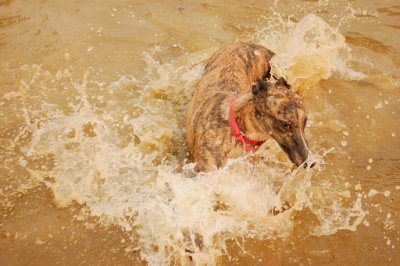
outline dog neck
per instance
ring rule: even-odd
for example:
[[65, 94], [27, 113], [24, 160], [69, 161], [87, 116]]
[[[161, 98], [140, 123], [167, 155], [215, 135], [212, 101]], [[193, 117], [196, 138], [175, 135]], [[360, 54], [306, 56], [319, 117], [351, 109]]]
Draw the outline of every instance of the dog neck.
[[255, 110], [251, 94], [245, 94], [239, 97], [239, 94], [235, 94], [230, 100], [229, 108], [228, 112], [230, 128], [232, 133], [238, 141], [243, 143], [247, 151], [254, 151], [258, 149], [262, 144], [270, 136], [265, 131], [264, 127], [257, 121], [255, 114]]

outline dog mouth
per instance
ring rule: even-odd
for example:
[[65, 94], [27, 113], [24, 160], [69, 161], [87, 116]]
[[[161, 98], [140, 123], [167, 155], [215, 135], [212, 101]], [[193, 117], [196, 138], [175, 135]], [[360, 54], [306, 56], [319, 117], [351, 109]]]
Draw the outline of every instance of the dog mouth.
[[292, 156], [294, 157], [293, 159], [290, 155], [289, 157], [294, 164], [296, 164], [297, 167], [301, 166], [303, 164], [305, 169], [307, 167], [308, 163], [306, 162], [308, 157], [308, 150], [304, 152], [303, 152], [300, 154], [296, 153], [296, 154]]

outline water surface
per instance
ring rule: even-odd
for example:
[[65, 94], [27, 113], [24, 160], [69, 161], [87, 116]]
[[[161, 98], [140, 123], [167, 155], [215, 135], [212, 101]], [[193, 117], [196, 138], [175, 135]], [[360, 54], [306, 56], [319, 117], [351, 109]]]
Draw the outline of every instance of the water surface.
[[[399, 201], [400, 197], [400, 41], [400, 6], [398, 1], [317, 1], [251, 1], [233, 3], [229, 1], [125, 1], [9, 1], [0, 1], [0, 144], [1, 148], [0, 215], [0, 264], [5, 265], [147, 265], [176, 264], [261, 265], [400, 265]], [[306, 134], [317, 168], [296, 170], [272, 140], [255, 155], [264, 159], [254, 166], [246, 155], [217, 171], [193, 177], [190, 173], [193, 166], [187, 153], [184, 136], [184, 116], [195, 85], [202, 73], [202, 61], [223, 45], [237, 40], [262, 44], [277, 53], [272, 63], [276, 74], [285, 76], [303, 98], [309, 118]], [[283, 207], [288, 210], [280, 213], [275, 211]]]

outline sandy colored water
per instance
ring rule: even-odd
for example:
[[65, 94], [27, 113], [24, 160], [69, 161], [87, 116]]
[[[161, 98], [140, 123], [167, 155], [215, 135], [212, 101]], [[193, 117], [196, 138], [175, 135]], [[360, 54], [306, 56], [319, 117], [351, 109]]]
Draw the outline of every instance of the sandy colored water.
[[[400, 265], [400, 130], [400, 6], [398, 1], [317, 1], [178, 1], [75, 1], [0, 1], [0, 265], [185, 265], [189, 264], [228, 265]], [[236, 41], [247, 41], [262, 44], [276, 52], [273, 71], [285, 76], [302, 96], [309, 118], [306, 134], [317, 168], [296, 170], [272, 140], [259, 151], [265, 162], [253, 166], [245, 156], [217, 171], [192, 177], [192, 167], [185, 145], [183, 120], [192, 89], [202, 72], [201, 62], [223, 45]], [[278, 214], [272, 210], [291, 205], [287, 211]], [[202, 240], [202, 247], [195, 244], [199, 236]]]

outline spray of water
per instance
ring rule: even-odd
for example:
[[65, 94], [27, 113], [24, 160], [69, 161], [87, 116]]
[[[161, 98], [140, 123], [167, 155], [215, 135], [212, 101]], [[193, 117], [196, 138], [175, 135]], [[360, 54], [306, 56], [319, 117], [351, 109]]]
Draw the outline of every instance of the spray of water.
[[[345, 38], [340, 33], [321, 18], [313, 14], [307, 14], [298, 24], [290, 23], [286, 23], [286, 31], [277, 33], [268, 28], [263, 28], [258, 35], [258, 41], [267, 47], [272, 47], [276, 54], [271, 61], [272, 73], [279, 77], [284, 76], [296, 90], [302, 92], [310, 88], [314, 88], [320, 80], [330, 78], [334, 73], [338, 73], [343, 78], [351, 80], [357, 80], [367, 77], [362, 73], [350, 69], [347, 65], [351, 58], [351, 50], [345, 42]], [[280, 17], [273, 25], [285, 22]]]
[[[183, 120], [186, 105], [190, 98], [193, 85], [203, 72], [201, 64], [194, 67], [189, 59], [184, 67], [169, 63], [162, 64], [153, 58], [156, 50], [142, 55], [147, 67], [147, 75], [142, 79], [124, 76], [111, 83], [91, 79], [91, 69], [78, 81], [74, 80], [68, 70], [53, 74], [36, 67], [34, 72], [38, 79], [52, 79], [48, 86], [63, 86], [76, 97], [68, 105], [67, 111], [41, 101], [36, 110], [24, 109], [25, 130], [31, 136], [28, 144], [21, 149], [20, 165], [29, 171], [33, 178], [45, 184], [53, 193], [55, 202], [60, 206], [67, 206], [75, 201], [82, 205], [82, 214], [98, 217], [101, 224], [117, 224], [129, 232], [135, 231], [139, 238], [132, 243], [132, 250], [140, 250], [142, 257], [152, 265], [168, 264], [173, 261], [184, 263], [190, 257], [197, 263], [215, 264], [218, 256], [227, 253], [226, 240], [230, 239], [255, 237], [262, 238], [287, 236], [293, 228], [292, 214], [306, 208], [312, 211], [320, 222], [314, 234], [331, 234], [341, 229], [355, 230], [365, 215], [361, 207], [361, 197], [350, 207], [336, 200], [339, 192], [334, 195], [334, 199], [328, 200], [332, 195], [315, 196], [312, 178], [323, 171], [323, 158], [328, 151], [321, 150], [310, 156], [319, 166], [312, 169], [300, 168], [294, 171], [278, 146], [272, 140], [267, 143], [268, 150], [261, 150], [256, 154], [229, 161], [225, 167], [212, 172], [193, 175], [193, 164], [186, 162], [186, 150], [184, 138]], [[285, 75], [295, 87], [302, 88], [327, 78], [336, 71], [348, 78], [359, 79], [363, 76], [347, 67], [342, 51], [348, 52], [343, 37], [316, 15], [308, 15], [291, 30], [284, 33], [285, 38], [280, 38], [275, 50], [277, 54], [272, 63], [276, 74]], [[260, 43], [271, 48], [269, 36], [261, 34]], [[43, 167], [35, 165], [35, 157], [49, 162]], [[259, 163], [252, 165], [253, 156], [258, 158]], [[101, 90], [103, 95], [94, 95]]]

